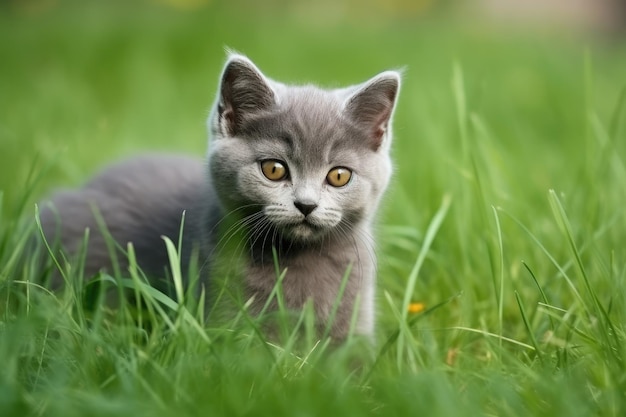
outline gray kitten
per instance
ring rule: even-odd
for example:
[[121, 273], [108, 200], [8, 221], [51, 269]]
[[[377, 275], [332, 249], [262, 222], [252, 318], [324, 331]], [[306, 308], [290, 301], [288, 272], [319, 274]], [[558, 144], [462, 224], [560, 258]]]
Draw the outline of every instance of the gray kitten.
[[[90, 229], [85, 268], [86, 276], [112, 268], [111, 257], [94, 212], [103, 220], [111, 236], [124, 248], [129, 241], [133, 243], [139, 265], [148, 277], [166, 277], [169, 263], [161, 235], [177, 242], [182, 214], [185, 210], [182, 266], [188, 264], [193, 249], [199, 252], [201, 262], [209, 263], [224, 241], [236, 232], [241, 232], [248, 250], [243, 287], [253, 313], [259, 312], [271, 293], [277, 278], [271, 250], [276, 249], [281, 269], [288, 269], [282, 286], [285, 302], [289, 308], [299, 309], [311, 299], [320, 327], [327, 323], [346, 271], [350, 271], [342, 299], [331, 328], [331, 336], [342, 340], [347, 334], [355, 308], [356, 334], [371, 335], [374, 327], [374, 295], [376, 266], [371, 231], [373, 218], [392, 171], [389, 150], [392, 137], [391, 122], [401, 79], [397, 72], [383, 72], [363, 84], [342, 89], [324, 90], [314, 86], [288, 86], [269, 79], [246, 57], [233, 54], [227, 60], [220, 81], [219, 94], [208, 122], [210, 139], [207, 162], [182, 156], [148, 155], [131, 159], [108, 168], [80, 189], [60, 192], [43, 206], [40, 214], [44, 233], [49, 241], [57, 241], [71, 255], [81, 248], [85, 227]], [[116, 261], [123, 272], [129, 265], [126, 258], [119, 254]]]

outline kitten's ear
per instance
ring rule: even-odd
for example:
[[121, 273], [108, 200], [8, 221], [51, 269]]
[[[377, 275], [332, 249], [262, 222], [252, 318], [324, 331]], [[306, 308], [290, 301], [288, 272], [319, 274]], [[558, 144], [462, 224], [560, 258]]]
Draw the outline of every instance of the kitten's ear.
[[378, 75], [362, 85], [348, 98], [345, 107], [347, 114], [357, 123], [369, 132], [371, 140], [370, 144], [375, 151], [380, 148], [389, 131], [391, 118], [395, 105], [400, 85], [400, 73], [393, 71], [387, 71]]
[[225, 65], [221, 78], [220, 95], [217, 106], [218, 120], [221, 127], [225, 129], [225, 133], [232, 135], [236, 134], [246, 116], [269, 108], [275, 104], [275, 97], [274, 92], [261, 72], [250, 60], [243, 56], [232, 54]]

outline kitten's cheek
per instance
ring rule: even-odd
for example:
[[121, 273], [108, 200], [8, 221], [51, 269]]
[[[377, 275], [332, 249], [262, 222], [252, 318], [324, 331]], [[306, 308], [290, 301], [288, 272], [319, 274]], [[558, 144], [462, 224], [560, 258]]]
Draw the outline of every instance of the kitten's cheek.
[[266, 200], [264, 191], [266, 188], [267, 184], [261, 179], [249, 168], [245, 169], [235, 175], [237, 175], [237, 177], [234, 188], [229, 191], [233, 194], [241, 195], [246, 201], [254, 203], [262, 202]]

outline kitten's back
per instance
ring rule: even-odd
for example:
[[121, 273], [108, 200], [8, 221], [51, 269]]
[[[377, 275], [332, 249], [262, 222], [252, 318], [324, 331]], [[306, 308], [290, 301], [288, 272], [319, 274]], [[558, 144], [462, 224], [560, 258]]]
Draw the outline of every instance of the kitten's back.
[[[43, 232], [48, 242], [54, 245], [60, 244], [67, 254], [76, 255], [83, 244], [84, 229], [90, 229], [85, 269], [85, 275], [90, 276], [102, 269], [112, 272], [112, 263], [106, 240], [98, 220], [100, 216], [112, 238], [125, 249], [128, 242], [133, 243], [138, 263], [147, 275], [163, 277], [168, 261], [162, 236], [166, 236], [177, 242], [183, 213], [185, 210], [185, 241], [183, 258], [188, 258], [192, 243], [199, 241], [199, 226], [208, 194], [205, 163], [202, 159], [178, 155], [149, 154], [126, 160], [108, 167], [81, 188], [57, 192], [40, 206], [40, 215]], [[117, 258], [119, 266], [123, 272], [128, 265], [126, 257], [120, 254]]]

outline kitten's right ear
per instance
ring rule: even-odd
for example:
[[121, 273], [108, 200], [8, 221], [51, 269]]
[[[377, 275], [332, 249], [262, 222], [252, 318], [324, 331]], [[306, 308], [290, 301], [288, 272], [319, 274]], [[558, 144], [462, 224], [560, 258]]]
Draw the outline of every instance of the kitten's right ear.
[[345, 105], [347, 111], [351, 118], [366, 130], [369, 134], [371, 148], [376, 151], [382, 146], [389, 134], [389, 128], [399, 89], [401, 76], [399, 72], [393, 71], [387, 71], [380, 74], [358, 87], [357, 91], [348, 99]]
[[217, 107], [218, 122], [225, 134], [234, 135], [238, 133], [242, 123], [247, 116], [272, 107], [275, 103], [275, 93], [261, 72], [250, 60], [243, 56], [232, 54], [225, 65], [221, 78], [220, 95]]

